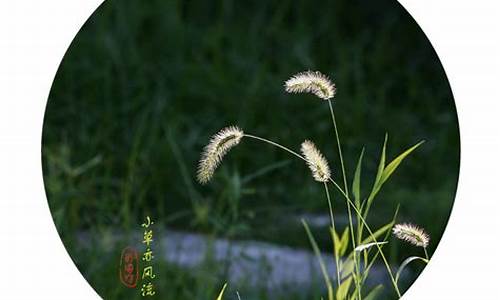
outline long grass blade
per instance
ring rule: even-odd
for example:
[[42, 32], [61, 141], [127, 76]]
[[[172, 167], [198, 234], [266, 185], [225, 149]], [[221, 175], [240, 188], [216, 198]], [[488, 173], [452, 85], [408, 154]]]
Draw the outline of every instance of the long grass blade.
[[384, 143], [384, 147], [382, 151], [382, 155], [381, 159], [377, 173], [376, 179], [371, 192], [368, 198], [367, 206], [365, 212], [365, 218], [371, 205], [375, 197], [380, 190], [382, 186], [389, 178], [405, 158], [416, 149], [425, 142], [423, 140], [411, 147], [406, 150], [390, 162], [387, 166], [383, 167], [382, 163], [385, 163], [385, 151], [387, 139], [387, 134], [386, 136], [386, 140]]
[[227, 286], [227, 283], [225, 283], [219, 295], [216, 300], [222, 300], [224, 292]]
[[341, 238], [330, 226], [330, 232], [331, 232], [334, 251], [335, 255], [337, 255], [340, 257], [344, 255], [346, 251], [349, 244], [349, 227], [346, 227], [343, 232]]
[[360, 245], [355, 248], [354, 251], [359, 252], [366, 250], [367, 250], [372, 247], [378, 245], [383, 245], [389, 243], [386, 241], [382, 242], [373, 242], [365, 244]]
[[421, 145], [426, 141], [424, 141], [423, 140], [408, 149], [401, 154], [392, 161], [385, 167], [382, 175], [380, 179], [380, 183], [378, 184], [382, 185], [387, 180], [397, 168], [404, 159], [411, 153]]
[[379, 284], [370, 291], [364, 298], [364, 300], [373, 300], [377, 299], [378, 295], [382, 292], [383, 288], [384, 288], [383, 285]]
[[343, 281], [342, 283], [337, 290], [336, 295], [336, 299], [338, 300], [342, 300], [346, 299], [348, 293], [352, 282], [353, 278], [351, 275], [350, 277]]
[[331, 283], [331, 281], [320, 251], [316, 241], [309, 228], [309, 227], [306, 222], [302, 218], [302, 222], [305, 229], [310, 242], [313, 248], [314, 253], [317, 257], [325, 283], [327, 287], [328, 293], [328, 300], [334, 300], [334, 294], [333, 287]]
[[354, 201], [358, 209], [360, 209], [361, 205], [360, 185], [361, 169], [365, 149], [363, 148], [359, 157], [357, 165], [354, 176], [352, 187], [352, 192], [354, 196]]
[[374, 187], [376, 187], [382, 176], [383, 171], [385, 166], [386, 154], [386, 150], [388, 138], [388, 134], [386, 133], [385, 135], [384, 142], [381, 154], [381, 159], [380, 157], [379, 165], [377, 170], [376, 181], [375, 179]]

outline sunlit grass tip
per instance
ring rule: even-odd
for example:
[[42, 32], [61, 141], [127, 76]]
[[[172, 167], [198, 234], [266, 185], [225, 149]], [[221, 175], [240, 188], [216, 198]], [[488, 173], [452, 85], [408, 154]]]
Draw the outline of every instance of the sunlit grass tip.
[[396, 224], [393, 229], [393, 233], [395, 237], [402, 240], [412, 244], [416, 246], [425, 248], [428, 246], [430, 239], [429, 235], [422, 229], [415, 225], [406, 223], [407, 224]]
[[323, 155], [316, 147], [314, 143], [306, 139], [301, 145], [301, 151], [305, 158], [308, 166], [312, 173], [314, 179], [319, 182], [327, 182], [331, 175], [330, 169], [328, 163], [326, 159]]
[[311, 93], [322, 99], [326, 100], [330, 99], [334, 97], [336, 91], [335, 84], [325, 75], [318, 71], [306, 71], [297, 74], [293, 76], [289, 79], [284, 84], [286, 92], [291, 93]]
[[212, 137], [209, 142], [205, 147], [203, 152], [202, 152], [198, 167], [197, 175], [197, 179], [201, 184], [205, 184], [210, 181], [215, 171], [220, 164], [224, 156], [228, 153], [230, 149], [239, 144], [245, 133], [239, 128], [235, 126], [230, 126], [225, 128], [224, 128], [214, 135]]
[[382, 242], [373, 242], [365, 244], [360, 245], [355, 248], [354, 251], [359, 252], [363, 252], [361, 251], [367, 250], [374, 246], [379, 245], [379, 246], [389, 243], [386, 241]]

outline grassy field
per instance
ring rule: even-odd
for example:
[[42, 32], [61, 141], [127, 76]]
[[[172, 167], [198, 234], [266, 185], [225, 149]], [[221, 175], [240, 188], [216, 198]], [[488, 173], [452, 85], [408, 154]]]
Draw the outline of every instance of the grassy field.
[[[388, 158], [424, 138], [427, 142], [397, 169], [397, 176], [386, 185], [374, 205], [370, 223], [383, 224], [390, 219], [397, 204], [401, 205], [398, 220], [416, 222], [432, 235], [431, 254], [442, 235], [454, 200], [459, 164], [459, 139], [457, 118], [452, 95], [445, 74], [433, 49], [416, 24], [396, 1], [231, 1], [125, 1], [107, 0], [86, 23], [71, 45], [57, 73], [49, 98], [45, 117], [42, 152], [46, 192], [55, 223], [72, 258], [93, 286], [107, 299], [133, 299], [117, 284], [116, 263], [121, 249], [82, 251], [75, 240], [78, 232], [90, 232], [100, 237], [103, 232], [131, 233], [138, 230], [145, 215], [153, 216], [159, 228], [166, 227], [233, 239], [251, 239], [310, 249], [307, 237], [300, 226], [274, 226], [276, 220], [299, 214], [327, 212], [322, 187], [309, 178], [305, 165], [280, 152], [249, 141], [231, 153], [210, 185], [202, 187], [195, 182], [196, 166], [201, 151], [211, 135], [224, 126], [236, 124], [251, 133], [271, 138], [296, 149], [305, 138], [314, 140], [330, 161], [335, 179], [341, 180], [335, 142], [327, 105], [311, 96], [296, 96], [283, 93], [283, 83], [290, 75], [307, 69], [320, 70], [334, 80], [338, 89], [334, 105], [343, 142], [346, 167], [351, 179], [360, 150], [366, 148], [362, 187], [372, 185], [385, 133], [389, 133]], [[214, 299], [225, 279], [209, 269], [195, 273], [162, 264], [160, 293], [167, 299]], [[392, 262], [398, 262], [413, 250], [395, 242], [387, 249]], [[296, 299], [318, 299], [318, 290], [312, 288]], [[246, 291], [246, 299], [267, 299], [262, 291]], [[337, 193], [333, 199], [340, 207], [344, 203]], [[326, 238], [320, 245], [327, 251], [330, 243]]]

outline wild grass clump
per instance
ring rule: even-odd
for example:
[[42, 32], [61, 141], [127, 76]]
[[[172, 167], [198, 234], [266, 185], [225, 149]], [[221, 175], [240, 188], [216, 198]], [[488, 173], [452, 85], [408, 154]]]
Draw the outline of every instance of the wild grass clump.
[[[229, 150], [240, 143], [246, 137], [279, 148], [302, 160], [310, 170], [313, 179], [324, 186], [331, 221], [330, 232], [334, 247], [333, 254], [336, 266], [336, 275], [328, 274], [316, 241], [306, 222], [302, 220], [304, 228], [319, 262], [327, 290], [327, 300], [374, 298], [382, 290], [383, 286], [377, 286], [369, 290], [366, 286], [366, 280], [375, 261], [381, 259], [391, 280], [391, 286], [397, 296], [401, 297], [398, 281], [402, 271], [411, 261], [420, 260], [427, 263], [429, 259], [427, 248], [430, 240], [428, 234], [417, 226], [408, 223], [395, 225], [399, 205], [395, 210], [394, 218], [381, 228], [373, 230], [367, 221], [370, 210], [380, 190], [406, 157], [421, 145], [421, 141], [410, 147], [388, 163], [386, 162], [387, 134], [384, 141], [375, 179], [371, 189], [365, 198], [361, 197], [361, 175], [364, 153], [362, 149], [350, 186], [345, 168], [340, 137], [332, 102], [336, 92], [335, 84], [325, 75], [317, 71], [307, 71], [296, 74], [284, 83], [285, 91], [289, 93], [311, 93], [328, 103], [340, 164], [340, 168], [336, 168], [342, 175], [342, 184], [337, 183], [331, 176], [331, 171], [327, 158], [312, 141], [306, 139], [300, 146], [300, 153], [278, 143], [258, 136], [245, 133], [239, 127], [231, 126], [223, 129], [214, 135], [202, 153], [198, 169], [198, 181], [204, 185], [211, 180], [216, 169]], [[413, 256], [406, 259], [394, 273], [382, 248], [387, 244], [391, 231], [395, 237], [423, 249], [426, 257]], [[341, 236], [336, 228], [335, 214], [339, 212], [339, 208], [333, 209], [330, 193], [331, 186], [340, 193], [345, 201], [349, 224]], [[219, 297], [221, 299], [225, 285]]]

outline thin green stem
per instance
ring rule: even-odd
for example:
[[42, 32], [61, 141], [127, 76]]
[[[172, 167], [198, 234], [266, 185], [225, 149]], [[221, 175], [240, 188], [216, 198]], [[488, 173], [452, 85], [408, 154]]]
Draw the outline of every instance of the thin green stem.
[[334, 113], [332, 104], [330, 98], [328, 101], [331, 116], [334, 127], [335, 134], [336, 138], [339, 156], [340, 161], [341, 165], [342, 174], [344, 185], [344, 190], [347, 195], [348, 191], [348, 186], [343, 157], [341, 146], [340, 139], [337, 127], [335, 115]]
[[[341, 145], [335, 116], [332, 104], [330, 99], [328, 99], [329, 108], [334, 128], [338, 150], [339, 157], [341, 166], [345, 194], [348, 195], [348, 186], [347, 179], [343, 157]], [[350, 205], [346, 203], [347, 204], [351, 241], [353, 249], [357, 248], [356, 247], [355, 235]], [[359, 261], [356, 256], [354, 259], [355, 266], [355, 270], [357, 279], [359, 278], [360, 270]], [[354, 280], [356, 285], [358, 293], [358, 298], [361, 300], [361, 288], [358, 280]]]
[[288, 148], [270, 140], [256, 136], [248, 134], [244, 134], [245, 137], [247, 137], [262, 141], [277, 147], [288, 152], [293, 155], [305, 161], [306, 161], [306, 159], [296, 152]]
[[429, 260], [429, 257], [426, 247], [423, 247], [426, 259]]
[[389, 264], [384, 254], [373, 233], [373, 232], [369, 226], [366, 222], [361, 213], [357, 208], [355, 205], [344, 192], [340, 186], [332, 179], [330, 177], [330, 182], [332, 182], [336, 188], [340, 191], [350, 204], [358, 215], [365, 228], [366, 228], [369, 233], [378, 250], [390, 276], [392, 283], [395, 289], [398, 296], [399, 297], [401, 297], [401, 295], [398, 287]]
[[[324, 182], [324, 186], [328, 202], [330, 217], [332, 228], [334, 232], [335, 235], [336, 233], [335, 224], [333, 212], [333, 208], [327, 184], [328, 183]], [[336, 266], [337, 278], [338, 287], [340, 287], [340, 267], [338, 253], [334, 248], [334, 254]]]
[[412, 261], [419, 260], [423, 261], [426, 264], [428, 264], [429, 260], [418, 256], [411, 256], [413, 257], [408, 257], [400, 266], [397, 272], [396, 273], [396, 278], [395, 276], [396, 284], [399, 280], [400, 276], [405, 268], [408, 267], [406, 266], [412, 262]]

